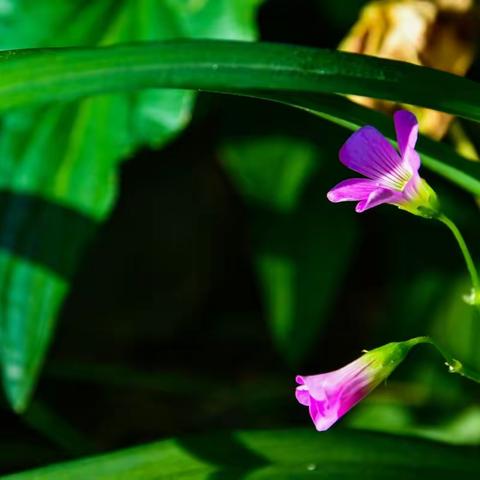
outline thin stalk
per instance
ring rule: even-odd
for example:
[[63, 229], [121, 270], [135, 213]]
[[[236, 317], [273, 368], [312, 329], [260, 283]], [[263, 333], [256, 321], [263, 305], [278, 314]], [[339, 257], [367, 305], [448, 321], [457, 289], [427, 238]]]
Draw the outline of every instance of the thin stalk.
[[469, 250], [463, 237], [460, 231], [453, 221], [444, 215], [439, 215], [438, 220], [445, 224], [450, 230], [453, 234], [458, 244], [464, 258], [471, 280], [474, 295], [473, 298], [475, 301], [477, 293], [479, 293], [479, 277], [476, 268]]
[[449, 372], [458, 374], [470, 380], [480, 383], [480, 373], [473, 370], [469, 368], [464, 366], [459, 360], [455, 358], [436, 343], [431, 337], [425, 336], [420, 336], [407, 341], [413, 346], [420, 344], [429, 344], [436, 348], [436, 349], [441, 355], [444, 359]]
[[[480, 294], [478, 273], [469, 250], [461, 233], [455, 223], [442, 214], [438, 219], [450, 229], [456, 239], [465, 260], [466, 265], [470, 275], [472, 286], [471, 293], [463, 296], [464, 301], [475, 308], [475, 315], [477, 319], [480, 319]], [[475, 353], [478, 347], [478, 334], [471, 335], [470, 346], [470, 351], [472, 355]], [[473, 325], [474, 332], [478, 332], [478, 325]]]

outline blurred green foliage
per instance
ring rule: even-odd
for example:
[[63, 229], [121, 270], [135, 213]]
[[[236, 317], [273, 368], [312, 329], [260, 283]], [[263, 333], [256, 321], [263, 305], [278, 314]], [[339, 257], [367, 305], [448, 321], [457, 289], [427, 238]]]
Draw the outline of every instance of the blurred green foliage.
[[[195, 94], [189, 91], [146, 90], [127, 95], [111, 95], [86, 99], [78, 102], [14, 111], [3, 116], [0, 137], [0, 187], [4, 200], [5, 221], [1, 234], [5, 238], [0, 258], [0, 287], [4, 293], [2, 315], [0, 320], [3, 382], [9, 401], [17, 411], [24, 410], [34, 387], [57, 316], [80, 254], [99, 221], [103, 221], [112, 208], [117, 191], [117, 170], [119, 163], [142, 145], [158, 148], [167, 142], [186, 126], [190, 118]], [[254, 13], [259, 1], [206, 0], [201, 2], [144, 0], [126, 1], [54, 1], [40, 2], [29, 0], [10, 2], [0, 15], [0, 49], [61, 46], [108, 45], [125, 42], [163, 40], [180, 37], [251, 39], [255, 37]], [[52, 266], [55, 257], [67, 251], [68, 265]], [[21, 245], [30, 253], [29, 258], [16, 254]], [[60, 214], [56, 205], [65, 207]]]
[[276, 431], [240, 432], [211, 434], [206, 438], [193, 436], [161, 442], [107, 455], [5, 477], [4, 480], [44, 480], [96, 478], [100, 480], [119, 479], [158, 480], [174, 478], [195, 479], [275, 479], [284, 478], [307, 479], [325, 479], [329, 478], [356, 479], [360, 474], [364, 479], [377, 480], [386, 478], [406, 480], [418, 478], [418, 471], [429, 478], [448, 479], [453, 475], [459, 479], [469, 479], [478, 472], [479, 461], [474, 450], [435, 445], [422, 441], [400, 442], [395, 437], [353, 432], [330, 432], [322, 436], [311, 430], [278, 430]]
[[324, 157], [325, 152], [303, 139], [284, 135], [280, 137], [272, 136], [262, 136], [229, 142], [222, 150], [221, 156], [237, 188], [246, 199], [251, 226], [254, 261], [271, 325], [274, 340], [288, 362], [297, 366], [310, 350], [335, 298], [335, 293], [349, 263], [352, 248], [356, 239], [356, 231], [351, 214], [345, 211], [338, 214], [325, 200], [325, 192], [320, 189], [319, 175], [325, 174], [330, 160]]

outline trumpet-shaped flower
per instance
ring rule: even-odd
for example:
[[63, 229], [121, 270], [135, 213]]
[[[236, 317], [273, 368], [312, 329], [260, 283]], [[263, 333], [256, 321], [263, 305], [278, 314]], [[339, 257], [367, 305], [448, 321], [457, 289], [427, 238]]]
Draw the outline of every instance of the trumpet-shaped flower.
[[309, 412], [317, 431], [323, 431], [328, 429], [340, 418], [372, 391], [376, 387], [388, 377], [391, 373], [404, 359], [411, 347], [415, 344], [416, 339], [404, 342], [393, 342], [365, 353], [358, 359], [338, 370], [326, 373], [310, 376], [297, 376], [296, 381], [299, 385], [296, 389], [296, 397], [299, 403], [309, 407]]
[[331, 202], [357, 201], [356, 211], [361, 212], [379, 205], [387, 203], [421, 216], [430, 218], [438, 215], [438, 204], [436, 194], [418, 172], [421, 162], [418, 154], [415, 149], [418, 133], [418, 123], [415, 116], [410, 111], [400, 110], [393, 114], [399, 152], [397, 152], [387, 139], [376, 129], [371, 126], [364, 126], [350, 136], [340, 150], [339, 155], [340, 161], [350, 169], [365, 176], [367, 178], [354, 178], [342, 181], [328, 192], [327, 197]]

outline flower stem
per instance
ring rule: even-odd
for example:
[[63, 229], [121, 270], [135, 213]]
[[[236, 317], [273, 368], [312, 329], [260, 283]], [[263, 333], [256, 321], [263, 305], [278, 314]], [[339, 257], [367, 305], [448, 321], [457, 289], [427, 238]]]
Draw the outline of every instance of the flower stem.
[[[453, 221], [443, 215], [441, 215], [437, 218], [450, 229], [456, 239], [465, 260], [466, 265], [470, 275], [472, 286], [471, 293], [463, 296], [464, 301], [475, 308], [474, 314], [477, 320], [480, 319], [480, 293], [478, 272], [477, 271], [471, 255], [464, 239], [460, 231]], [[474, 354], [478, 346], [478, 334], [471, 335], [470, 346], [471, 353]], [[478, 323], [473, 326], [473, 333], [478, 332]], [[447, 363], [450, 364], [447, 359]]]
[[436, 348], [436, 349], [441, 355], [445, 360], [445, 365], [447, 366], [450, 373], [456, 373], [470, 380], [480, 383], [480, 373], [473, 370], [469, 368], [464, 366], [459, 360], [455, 358], [436, 343], [431, 337], [425, 336], [421, 336], [408, 340], [408, 343], [412, 346], [420, 344], [429, 344]]
[[453, 221], [452, 222], [449, 218], [442, 214], [436, 218], [446, 225], [450, 230], [453, 234], [459, 246], [464, 258], [466, 265], [468, 271], [470, 276], [473, 290], [473, 298], [475, 301], [476, 294], [479, 293], [480, 288], [479, 277], [476, 268], [471, 255], [464, 239], [460, 231]]

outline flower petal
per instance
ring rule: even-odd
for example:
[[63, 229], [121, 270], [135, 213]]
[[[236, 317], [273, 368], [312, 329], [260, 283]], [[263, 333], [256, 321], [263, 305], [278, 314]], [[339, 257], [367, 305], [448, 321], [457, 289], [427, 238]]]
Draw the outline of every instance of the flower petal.
[[360, 388], [352, 389], [350, 394], [342, 394], [342, 398], [339, 406], [338, 413], [339, 418], [346, 414], [350, 410], [355, 406], [368, 395], [373, 388], [366, 389]]
[[401, 191], [411, 176], [411, 172], [405, 168], [405, 165], [400, 156], [386, 138], [377, 130], [373, 127], [369, 126], [365, 126], [352, 134], [342, 147], [339, 154], [340, 161], [349, 168], [381, 184], [386, 188]]
[[357, 213], [361, 213], [369, 209], [385, 203], [398, 203], [405, 197], [399, 192], [384, 188], [378, 188], [369, 195], [367, 199], [360, 201], [357, 205], [355, 209]]
[[300, 385], [296, 388], [295, 393], [295, 395], [298, 402], [303, 405], [308, 406], [310, 405], [310, 395], [308, 386], [306, 385], [302, 376], [298, 375], [296, 378], [296, 382]]
[[309, 407], [309, 413], [317, 431], [324, 431], [330, 428], [339, 418], [338, 407], [335, 402], [333, 405], [329, 405], [328, 402], [318, 401], [312, 398]]
[[406, 110], [397, 110], [394, 115], [394, 122], [399, 150], [403, 158], [410, 166], [413, 172], [417, 172], [420, 166], [420, 158], [418, 154], [415, 150], [415, 146], [418, 138], [418, 122], [414, 114]]
[[297, 387], [295, 393], [296, 398], [299, 403], [305, 406], [309, 406], [310, 404], [310, 394], [307, 387]]
[[372, 192], [374, 190], [378, 188], [377, 183], [369, 179], [361, 178], [353, 178], [342, 181], [332, 188], [327, 194], [327, 199], [334, 203], [346, 201], [357, 201], [367, 199]]

